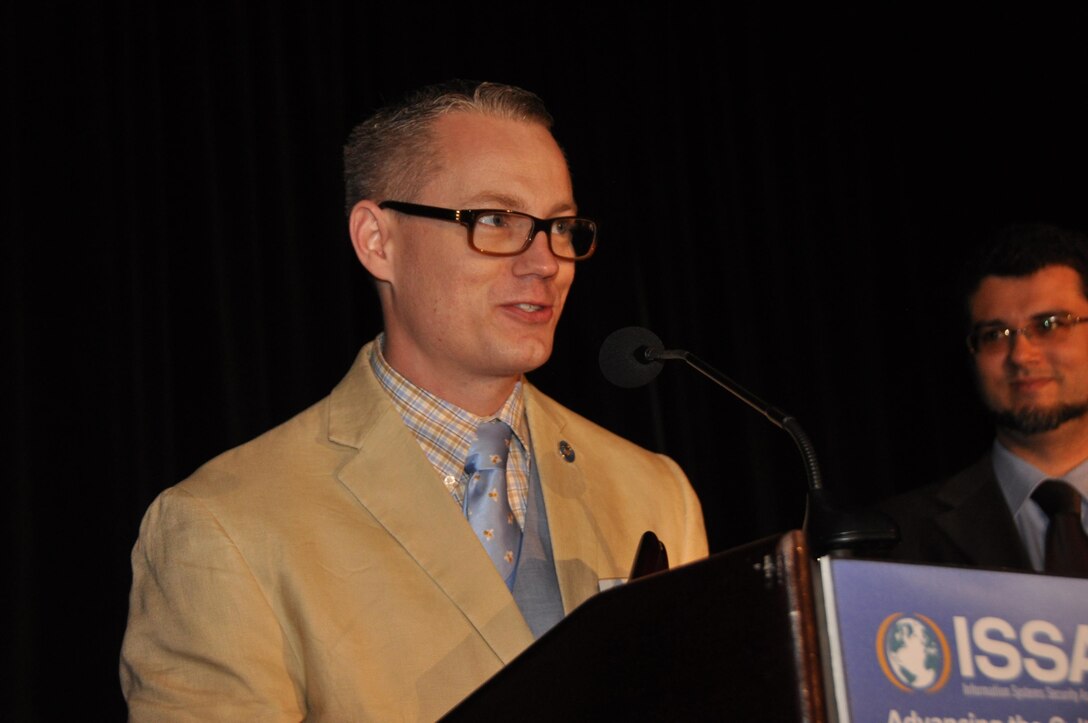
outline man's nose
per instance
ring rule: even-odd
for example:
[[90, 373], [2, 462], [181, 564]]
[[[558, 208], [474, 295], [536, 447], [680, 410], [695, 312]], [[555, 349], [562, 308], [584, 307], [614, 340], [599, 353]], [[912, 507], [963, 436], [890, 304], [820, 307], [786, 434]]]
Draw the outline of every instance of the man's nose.
[[518, 273], [535, 274], [542, 276], [550, 276], [555, 274], [559, 267], [559, 259], [552, 253], [548, 236], [546, 232], [542, 230], [536, 233], [528, 249], [516, 257], [517, 261], [515, 268]]
[[1014, 363], [1018, 363], [1038, 358], [1041, 347], [1037, 340], [1023, 330], [1015, 330], [1010, 335], [1008, 339], [1008, 344], [1007, 359]]

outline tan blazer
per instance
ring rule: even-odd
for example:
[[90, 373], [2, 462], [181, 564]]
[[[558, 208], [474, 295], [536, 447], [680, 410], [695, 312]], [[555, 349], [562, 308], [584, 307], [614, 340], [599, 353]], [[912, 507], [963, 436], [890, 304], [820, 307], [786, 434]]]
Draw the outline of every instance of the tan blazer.
[[[122, 684], [132, 720], [435, 720], [534, 642], [513, 598], [433, 469], [371, 371], [368, 344], [330, 396], [286, 423], [206, 464], [187, 480], [163, 492], [147, 511], [132, 557], [134, 579], [121, 661]], [[642, 532], [652, 529], [665, 544], [673, 566], [706, 557], [707, 547], [700, 505], [680, 468], [668, 458], [644, 450], [594, 425], [527, 385], [527, 411], [533, 448], [541, 479], [564, 608], [568, 613], [599, 590], [600, 580], [626, 577]], [[559, 451], [561, 441], [574, 450], [570, 462]]]

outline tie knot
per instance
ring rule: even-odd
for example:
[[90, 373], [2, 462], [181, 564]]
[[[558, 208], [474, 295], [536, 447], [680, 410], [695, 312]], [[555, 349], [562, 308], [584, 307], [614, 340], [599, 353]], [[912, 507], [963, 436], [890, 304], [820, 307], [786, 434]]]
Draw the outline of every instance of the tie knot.
[[1081, 495], [1073, 486], [1062, 480], [1046, 480], [1040, 484], [1032, 494], [1032, 497], [1046, 513], [1051, 518], [1058, 514], [1072, 514], [1079, 518], [1081, 510]]
[[503, 421], [496, 419], [483, 422], [477, 426], [477, 436], [469, 451], [466, 468], [471, 472], [485, 469], [505, 467], [512, 435], [512, 429]]

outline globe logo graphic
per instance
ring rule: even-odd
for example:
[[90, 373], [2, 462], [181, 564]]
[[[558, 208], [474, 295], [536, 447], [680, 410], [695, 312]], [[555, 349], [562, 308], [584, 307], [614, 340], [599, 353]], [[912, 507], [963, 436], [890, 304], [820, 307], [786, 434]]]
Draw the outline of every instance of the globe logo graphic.
[[941, 689], [947, 681], [950, 673], [950, 653], [947, 640], [938, 626], [929, 618], [918, 613], [909, 616], [902, 613], [897, 613], [887, 617], [881, 624], [876, 637], [877, 654], [884, 674], [897, 687], [907, 692], [920, 691], [931, 693]]

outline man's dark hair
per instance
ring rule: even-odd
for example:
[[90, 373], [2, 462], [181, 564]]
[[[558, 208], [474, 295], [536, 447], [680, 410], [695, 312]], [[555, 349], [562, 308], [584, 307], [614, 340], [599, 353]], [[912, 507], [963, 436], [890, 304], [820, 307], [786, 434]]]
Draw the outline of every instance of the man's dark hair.
[[1003, 226], [992, 232], [970, 255], [962, 278], [963, 299], [968, 303], [986, 277], [994, 276], [1013, 277], [1028, 276], [1048, 266], [1066, 266], [1074, 269], [1080, 276], [1083, 294], [1088, 298], [1088, 236], [1081, 232], [1044, 223], [1023, 223]]
[[554, 121], [539, 96], [515, 86], [488, 82], [454, 80], [411, 91], [398, 101], [381, 108], [352, 130], [344, 149], [345, 208], [347, 215], [360, 200], [411, 200], [437, 168], [438, 160], [431, 147], [433, 140], [431, 126], [439, 117], [452, 112], [474, 112], [506, 119], [535, 123], [551, 128]]

